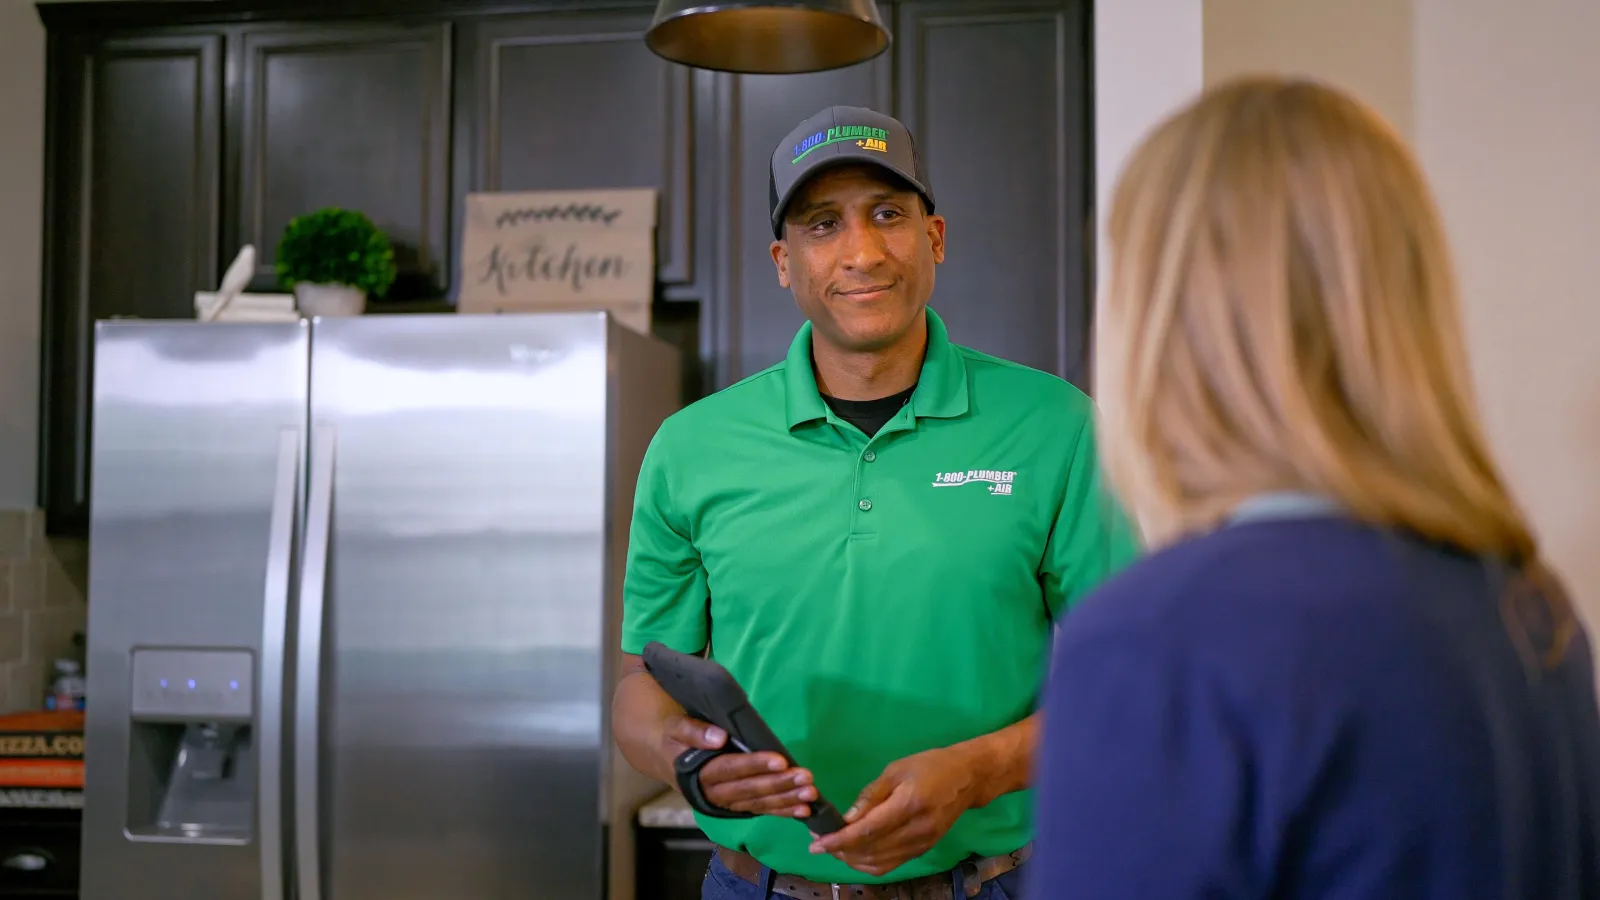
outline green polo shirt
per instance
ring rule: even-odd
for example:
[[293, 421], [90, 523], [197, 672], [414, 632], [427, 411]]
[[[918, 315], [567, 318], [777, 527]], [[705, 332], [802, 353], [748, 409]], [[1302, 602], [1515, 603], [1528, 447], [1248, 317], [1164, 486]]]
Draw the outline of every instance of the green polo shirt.
[[[872, 439], [832, 413], [818, 392], [810, 360], [810, 324], [798, 331], [785, 361], [689, 406], [664, 422], [647, 451], [638, 482], [625, 575], [622, 648], [636, 655], [652, 639], [688, 653], [705, 648], [738, 679], [763, 717], [841, 811], [892, 761], [999, 730], [1033, 713], [1048, 660], [1052, 620], [1136, 553], [1132, 531], [1100, 488], [1090, 399], [1057, 377], [952, 344], [940, 318], [929, 309], [926, 359], [910, 402]], [[1031, 839], [1030, 792], [1024, 790], [964, 814], [933, 850], [876, 880], [827, 855], [811, 855], [805, 825], [787, 818], [696, 819], [711, 840], [747, 852], [775, 871], [827, 882], [892, 881], [951, 869], [967, 856], [1008, 853]]]

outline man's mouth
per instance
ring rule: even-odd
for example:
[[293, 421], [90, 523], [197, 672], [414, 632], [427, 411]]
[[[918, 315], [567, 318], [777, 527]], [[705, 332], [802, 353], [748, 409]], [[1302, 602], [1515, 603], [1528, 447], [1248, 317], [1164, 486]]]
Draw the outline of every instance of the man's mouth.
[[854, 301], [864, 301], [876, 299], [884, 295], [894, 287], [893, 283], [873, 285], [838, 291], [840, 295]]

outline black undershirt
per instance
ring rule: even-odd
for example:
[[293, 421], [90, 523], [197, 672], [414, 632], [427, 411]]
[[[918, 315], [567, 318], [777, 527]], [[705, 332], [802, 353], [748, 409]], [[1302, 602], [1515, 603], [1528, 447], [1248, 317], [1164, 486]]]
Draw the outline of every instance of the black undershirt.
[[849, 422], [869, 437], [875, 436], [878, 431], [893, 418], [914, 393], [914, 384], [906, 389], [890, 396], [871, 400], [848, 400], [822, 395], [825, 402], [839, 418]]

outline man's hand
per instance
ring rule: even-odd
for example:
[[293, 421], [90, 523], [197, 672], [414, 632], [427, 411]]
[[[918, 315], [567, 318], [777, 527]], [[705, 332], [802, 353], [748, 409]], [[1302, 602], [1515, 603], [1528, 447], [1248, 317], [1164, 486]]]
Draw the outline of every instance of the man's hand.
[[[700, 770], [701, 789], [707, 800], [716, 806], [734, 811], [802, 818], [811, 815], [810, 804], [817, 796], [809, 770], [789, 767], [782, 755], [772, 753], [747, 753], [734, 751], [714, 758]], [[723, 747], [728, 737], [721, 728], [683, 715], [674, 715], [664, 721], [662, 750], [669, 772], [676, 757], [691, 748], [716, 749]]]
[[866, 787], [846, 815], [847, 828], [813, 841], [812, 853], [830, 853], [854, 869], [879, 877], [928, 851], [947, 833], [962, 813], [985, 802], [983, 788], [984, 769], [969, 750], [959, 745], [919, 753], [890, 764], [879, 778]]
[[[676, 788], [675, 759], [690, 748], [720, 749], [728, 739], [722, 729], [686, 716], [682, 707], [670, 698], [646, 670], [639, 655], [624, 654], [621, 664], [621, 676], [612, 707], [612, 725], [616, 742], [627, 761], [639, 771]], [[717, 757], [701, 768], [701, 789], [709, 802], [732, 811], [801, 817], [811, 815], [810, 803], [817, 797], [810, 771], [788, 767], [781, 755], [734, 752]]]

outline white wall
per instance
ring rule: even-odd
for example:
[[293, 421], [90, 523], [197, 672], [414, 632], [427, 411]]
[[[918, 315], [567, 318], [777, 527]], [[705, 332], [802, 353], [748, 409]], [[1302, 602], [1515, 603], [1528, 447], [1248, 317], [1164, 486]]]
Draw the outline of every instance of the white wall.
[[[1592, 99], [1600, 90], [1600, 1], [1575, 0], [1205, 0], [1205, 63], [1207, 82], [1256, 68], [1307, 73], [1343, 86], [1371, 104], [1409, 136], [1437, 193], [1455, 251], [1474, 373], [1490, 438], [1519, 498], [1528, 509], [1554, 566], [1565, 576], [1596, 634], [1600, 637], [1600, 413], [1600, 301], [1595, 300], [1600, 264], [1600, 107]], [[1169, 0], [1174, 11], [1187, 13], [1188, 0]]]
[[26, 0], [0, 0], [0, 510], [28, 508], [35, 506], [37, 470], [40, 267], [44, 100], [44, 32], [31, 3]]
[[1413, 135], [1414, 31], [1412, 1], [1404, 0], [1205, 0], [1204, 48], [1205, 80], [1208, 85], [1236, 74], [1264, 70], [1310, 74], [1357, 94], [1407, 136]]
[[1415, 0], [1415, 141], [1445, 213], [1461, 274], [1472, 358], [1491, 435], [1521, 500], [1528, 506], [1554, 565], [1566, 576], [1600, 641], [1600, 102], [1600, 2], [1592, 0]]
[[1109, 208], [1109, 195], [1127, 157], [1153, 124], [1200, 89], [1203, 83], [1203, 21], [1201, 0], [1100, 0], [1095, 4], [1094, 21], [1095, 158], [1098, 261], [1096, 271], [1104, 271], [1106, 248], [1103, 234], [1104, 214]]

